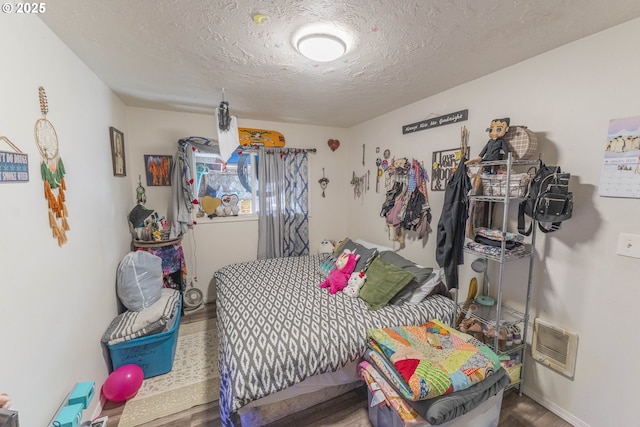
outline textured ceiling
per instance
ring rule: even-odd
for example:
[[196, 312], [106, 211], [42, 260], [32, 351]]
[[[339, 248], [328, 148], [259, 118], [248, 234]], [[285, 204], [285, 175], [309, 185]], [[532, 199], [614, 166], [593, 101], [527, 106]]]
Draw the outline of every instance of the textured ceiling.
[[[640, 0], [351, 0], [340, 1], [314, 0], [47, 0], [47, 11], [40, 17], [127, 105], [167, 110], [212, 114], [224, 95], [232, 114], [244, 118], [343, 127], [348, 127], [589, 35], [640, 16]], [[301, 56], [293, 47], [293, 40], [306, 26], [331, 23], [350, 35], [348, 53], [343, 57], [331, 63], [316, 63]], [[253, 20], [256, 14], [267, 15], [264, 20]]]

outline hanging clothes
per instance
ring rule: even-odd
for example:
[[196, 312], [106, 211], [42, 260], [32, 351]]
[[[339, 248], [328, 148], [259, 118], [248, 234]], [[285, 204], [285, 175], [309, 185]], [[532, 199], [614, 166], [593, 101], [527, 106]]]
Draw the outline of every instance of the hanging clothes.
[[193, 202], [197, 197], [197, 193], [194, 193], [193, 183], [196, 177], [195, 170], [195, 162], [194, 149], [205, 152], [220, 153], [218, 141], [204, 137], [192, 136], [183, 138], [178, 141], [178, 148], [174, 160], [171, 172], [172, 192], [171, 207], [170, 205], [169, 216], [171, 223], [170, 239], [174, 239], [186, 233], [193, 226], [192, 211], [194, 209]]
[[463, 264], [463, 250], [465, 235], [465, 227], [468, 216], [468, 193], [471, 188], [471, 183], [467, 173], [466, 159], [463, 155], [456, 170], [446, 186], [442, 213], [437, 227], [436, 252], [436, 260], [440, 267], [444, 268], [446, 282], [449, 289], [458, 288], [458, 265]]
[[402, 183], [396, 181], [393, 184], [392, 188], [388, 190], [385, 197], [385, 201], [383, 203], [380, 214], [381, 217], [386, 218], [387, 214], [393, 208], [396, 199], [401, 192], [403, 187]]
[[422, 208], [425, 201], [425, 197], [416, 187], [411, 194], [408, 200], [406, 209], [405, 214], [402, 221], [402, 227], [407, 230], [415, 231], [418, 227], [422, 212]]
[[431, 212], [428, 200], [427, 186], [428, 176], [421, 164], [417, 161], [413, 159], [409, 183], [409, 192], [410, 196], [407, 202], [402, 224], [403, 229], [413, 231], [417, 231], [420, 239], [424, 238], [431, 230], [429, 224], [431, 220]]
[[402, 211], [405, 206], [408, 199], [406, 191], [406, 185], [402, 184], [402, 189], [399, 195], [397, 196], [393, 205], [386, 215], [386, 219], [389, 235], [389, 240], [396, 241], [402, 245], [404, 244], [404, 235], [402, 227]]
[[414, 159], [410, 163], [405, 157], [396, 161], [394, 160], [386, 171], [389, 177], [393, 179], [392, 185], [386, 184], [388, 190], [379, 216], [385, 218], [390, 240], [404, 244], [404, 231], [417, 232], [418, 238], [422, 239], [432, 231], [429, 224], [432, 219], [427, 190], [428, 175], [421, 163]]
[[430, 225], [432, 219], [432, 215], [430, 205], [428, 199], [427, 184], [427, 180], [424, 180], [421, 185], [416, 191], [420, 191], [420, 193], [424, 195], [424, 201], [422, 205], [421, 210], [416, 229], [419, 239], [422, 239], [427, 236], [433, 231]]

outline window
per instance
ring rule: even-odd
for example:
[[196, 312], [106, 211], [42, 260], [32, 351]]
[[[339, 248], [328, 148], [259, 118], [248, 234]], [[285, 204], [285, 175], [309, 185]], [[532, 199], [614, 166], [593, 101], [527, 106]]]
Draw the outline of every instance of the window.
[[257, 210], [257, 199], [256, 195], [257, 185], [257, 178], [255, 174], [257, 161], [256, 153], [233, 154], [227, 163], [223, 162], [221, 157], [217, 154], [195, 151], [196, 191], [200, 210], [210, 217], [218, 216], [213, 212], [208, 212], [209, 204], [205, 202], [203, 207], [203, 201], [205, 197], [221, 199], [226, 195], [238, 195], [238, 215], [256, 214]]

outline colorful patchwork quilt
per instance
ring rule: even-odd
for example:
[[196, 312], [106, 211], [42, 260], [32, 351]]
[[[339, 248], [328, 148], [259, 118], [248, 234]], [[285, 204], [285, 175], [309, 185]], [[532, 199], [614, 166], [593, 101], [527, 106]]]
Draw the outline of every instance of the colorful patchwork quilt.
[[435, 319], [419, 326], [401, 326], [368, 330], [368, 347], [372, 350], [370, 356], [376, 367], [402, 394], [406, 399], [414, 401], [428, 399], [466, 389], [481, 381], [500, 369], [499, 358], [490, 348], [473, 337], [456, 330]]

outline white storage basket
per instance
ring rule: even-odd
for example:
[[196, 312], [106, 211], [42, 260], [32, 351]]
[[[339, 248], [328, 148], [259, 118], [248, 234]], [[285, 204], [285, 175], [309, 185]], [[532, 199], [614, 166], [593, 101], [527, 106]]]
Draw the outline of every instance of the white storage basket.
[[[484, 196], [498, 196], [502, 197], [506, 195], [507, 179], [507, 174], [482, 174], [481, 178]], [[526, 196], [528, 192], [530, 180], [530, 175], [527, 173], [511, 173], [509, 188], [509, 196], [514, 197], [521, 198]]]

